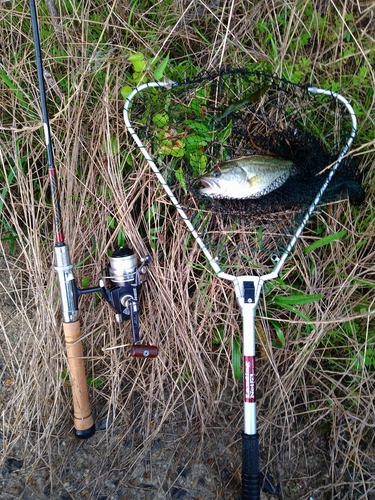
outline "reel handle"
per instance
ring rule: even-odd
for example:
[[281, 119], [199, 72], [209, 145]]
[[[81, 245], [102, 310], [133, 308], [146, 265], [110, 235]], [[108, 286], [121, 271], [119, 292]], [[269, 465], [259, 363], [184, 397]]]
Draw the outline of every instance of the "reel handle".
[[133, 344], [131, 350], [131, 356], [139, 358], [156, 358], [158, 355], [158, 346], [147, 345], [141, 344], [139, 340], [139, 316], [138, 303], [137, 299], [131, 297], [127, 299], [126, 304], [129, 310], [130, 314], [132, 331], [133, 339]]
[[157, 346], [147, 345], [137, 344], [133, 344], [131, 348], [131, 355], [132, 357], [143, 358], [156, 358], [158, 355], [158, 348]]
[[69, 374], [73, 398], [75, 437], [82, 439], [86, 439], [92, 436], [95, 432], [95, 426], [92, 414], [89, 400], [83, 353], [83, 346], [82, 341], [79, 341], [80, 335], [80, 327], [79, 320], [71, 323], [63, 323], [63, 327], [65, 339], [68, 365], [69, 363]]

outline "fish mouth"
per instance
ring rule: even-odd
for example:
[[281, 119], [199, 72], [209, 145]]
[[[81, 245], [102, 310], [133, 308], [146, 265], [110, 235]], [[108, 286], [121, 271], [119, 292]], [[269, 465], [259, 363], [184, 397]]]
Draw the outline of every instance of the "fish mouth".
[[220, 189], [218, 182], [211, 178], [210, 178], [205, 177], [201, 179], [201, 182], [204, 187], [200, 189], [200, 193], [204, 195], [208, 195], [209, 196], [221, 190]]

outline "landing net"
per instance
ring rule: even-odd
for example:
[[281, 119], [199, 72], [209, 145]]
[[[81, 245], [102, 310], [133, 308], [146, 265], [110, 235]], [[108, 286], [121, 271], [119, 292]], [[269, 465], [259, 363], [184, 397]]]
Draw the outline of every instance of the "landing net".
[[[157, 169], [185, 214], [222, 270], [228, 273], [237, 274], [250, 267], [256, 272], [273, 263], [290, 250], [291, 241], [318, 206], [348, 197], [354, 203], [359, 203], [363, 196], [357, 164], [345, 155], [355, 135], [355, 118], [349, 103], [334, 93], [306, 87], [262, 73], [239, 69], [205, 74], [194, 80], [182, 83], [162, 84], [154, 82], [136, 90], [126, 104], [124, 114], [128, 127]], [[215, 198], [202, 194], [203, 180], [237, 159], [247, 162], [254, 155], [261, 156], [267, 162], [271, 157], [289, 161], [292, 165], [287, 179], [280, 185], [272, 184], [255, 198], [235, 199], [223, 197]]]

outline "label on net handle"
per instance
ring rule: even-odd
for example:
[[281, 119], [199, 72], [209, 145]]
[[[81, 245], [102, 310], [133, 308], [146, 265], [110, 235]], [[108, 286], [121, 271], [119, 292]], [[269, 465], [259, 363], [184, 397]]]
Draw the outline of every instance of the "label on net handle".
[[244, 356], [244, 403], [256, 403], [256, 393], [255, 370], [255, 356]]

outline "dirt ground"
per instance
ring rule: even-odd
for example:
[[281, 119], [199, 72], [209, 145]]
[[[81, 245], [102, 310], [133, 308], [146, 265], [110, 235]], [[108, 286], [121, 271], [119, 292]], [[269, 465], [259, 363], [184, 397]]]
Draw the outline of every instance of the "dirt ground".
[[[241, 432], [231, 433], [230, 415], [226, 415], [227, 423], [219, 420], [211, 424], [204, 434], [200, 434], [198, 422], [195, 430], [186, 431], [177, 417], [165, 422], [161, 429], [143, 450], [142, 429], [136, 427], [130, 435], [122, 428], [114, 428], [109, 431], [97, 431], [94, 437], [86, 441], [77, 441], [70, 432], [59, 439], [50, 451], [49, 463], [34, 465], [29, 457], [24, 457], [15, 451], [5, 459], [1, 474], [1, 498], [5, 500], [19, 498], [26, 500], [46, 499], [67, 500], [71, 499], [128, 500], [164, 499], [209, 500], [219, 499], [241, 500], [240, 474]], [[327, 456], [327, 441], [324, 436], [311, 436], [303, 435], [295, 441], [290, 449], [273, 447], [278, 456], [270, 472], [282, 489], [277, 497], [262, 493], [261, 499], [267, 498], [323, 500], [331, 497], [325, 496], [322, 486], [329, 484], [329, 476]], [[124, 457], [129, 465], [124, 468]], [[260, 455], [265, 456], [264, 449]]]

